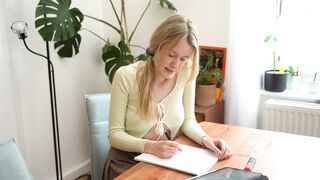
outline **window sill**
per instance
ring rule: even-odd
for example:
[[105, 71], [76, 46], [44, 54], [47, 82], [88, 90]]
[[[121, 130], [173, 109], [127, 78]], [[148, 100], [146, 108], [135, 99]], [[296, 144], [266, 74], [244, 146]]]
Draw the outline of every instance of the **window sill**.
[[293, 100], [306, 102], [319, 103], [320, 105], [320, 92], [318, 93], [312, 93], [304, 91], [292, 90], [286, 90], [283, 92], [270, 92], [263, 90], [261, 92], [261, 96], [276, 98], [284, 99], [289, 100]]

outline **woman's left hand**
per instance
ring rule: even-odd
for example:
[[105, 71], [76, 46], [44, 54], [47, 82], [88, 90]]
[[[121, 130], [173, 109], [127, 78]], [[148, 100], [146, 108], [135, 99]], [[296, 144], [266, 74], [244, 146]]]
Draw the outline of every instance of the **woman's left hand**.
[[224, 160], [230, 158], [232, 155], [232, 151], [231, 149], [226, 142], [222, 139], [220, 139], [212, 138], [208, 136], [204, 136], [203, 138], [202, 136], [202, 144], [206, 147], [214, 151], [216, 154], [219, 160]]

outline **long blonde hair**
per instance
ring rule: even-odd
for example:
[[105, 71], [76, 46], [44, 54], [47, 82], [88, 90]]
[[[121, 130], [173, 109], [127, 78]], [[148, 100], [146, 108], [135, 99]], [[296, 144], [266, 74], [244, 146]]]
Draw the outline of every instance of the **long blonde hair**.
[[191, 57], [192, 67], [191, 73], [189, 78], [187, 82], [188, 83], [195, 79], [198, 73], [199, 65], [199, 49], [197, 36], [197, 32], [194, 24], [190, 20], [183, 16], [179, 15], [175, 15], [168, 18], [158, 26], [156, 30], [152, 34], [149, 46], [149, 51], [150, 55], [146, 61], [146, 64], [142, 73], [141, 79], [139, 83], [138, 91], [139, 97], [139, 106], [138, 110], [140, 117], [144, 120], [150, 120], [154, 117], [155, 113], [155, 107], [152, 100], [152, 90], [151, 92], [153, 77], [154, 79], [154, 63], [152, 59], [155, 52], [165, 45], [169, 45], [172, 47], [177, 44], [179, 40], [186, 37], [188, 44], [193, 48], [193, 52]]

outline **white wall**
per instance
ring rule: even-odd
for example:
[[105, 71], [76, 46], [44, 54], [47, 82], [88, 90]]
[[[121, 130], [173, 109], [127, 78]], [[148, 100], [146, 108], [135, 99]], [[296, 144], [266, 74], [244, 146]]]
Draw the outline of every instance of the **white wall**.
[[[194, 21], [198, 28], [199, 36], [199, 41], [200, 45], [207, 45], [227, 47], [228, 46], [229, 10], [229, 0], [200, 0], [196, 1], [188, 0], [180, 1], [182, 0], [171, 0], [174, 4], [177, 9], [178, 9], [177, 13], [180, 14], [185, 15]], [[158, 4], [158, 0], [153, 1], [151, 6], [144, 17], [133, 39], [133, 43], [145, 46], [148, 46], [149, 41], [149, 37], [155, 28], [165, 19], [171, 15], [175, 13], [163, 8]], [[145, 7], [141, 5], [137, 7], [137, 4], [142, 4], [140, 0], [129, 0], [131, 1], [126, 1], [127, 3], [128, 18], [129, 28], [134, 26], [140, 15], [144, 8]], [[113, 14], [109, 14], [105, 16], [108, 18], [113, 18]], [[142, 1], [146, 4], [148, 1]], [[110, 12], [106, 10], [105, 12]]]
[[[45, 54], [45, 45], [34, 26], [34, 12], [37, 1], [2, 0], [0, 6], [0, 99], [0, 142], [10, 137], [16, 138], [34, 177], [43, 180], [55, 178], [51, 120], [47, 68], [45, 60], [28, 52], [23, 45], [22, 41], [17, 39], [17, 36], [10, 31], [11, 23], [16, 20], [25, 20], [29, 25], [27, 43], [36, 52]], [[89, 169], [89, 142], [87, 118], [83, 94], [106, 92], [110, 91], [110, 85], [104, 73], [104, 67], [99, 55], [102, 47], [102, 42], [87, 32], [82, 32], [82, 42], [79, 55], [69, 59], [60, 59], [53, 50], [53, 44], [50, 44], [51, 56], [55, 69], [57, 97], [63, 172], [67, 179], [74, 179], [79, 175]], [[177, 0], [172, 0], [178, 9], [178, 13], [186, 15], [195, 21], [198, 26], [200, 37], [200, 44], [228, 47], [228, 31], [229, 1], [211, 0], [194, 1], [190, 0], [181, 1]], [[172, 13], [165, 9], [160, 8], [157, 1], [153, 1], [151, 6], [134, 37], [132, 43], [147, 47], [150, 35], [154, 28], [163, 20]], [[97, 1], [83, 0], [73, 2], [72, 6], [78, 6], [84, 13], [103, 18], [108, 21], [115, 18], [107, 1], [101, 0]], [[126, 1], [129, 27], [133, 27], [143, 9], [141, 0]], [[94, 21], [85, 19], [85, 26], [97, 33], [116, 39], [117, 35], [113, 31]], [[115, 7], [119, 7], [118, 0]]]
[[[6, 0], [1, 2], [0, 11], [2, 16], [0, 34], [1, 40], [0, 47], [0, 80], [0, 95], [1, 99], [0, 108], [0, 118], [1, 122], [0, 131], [0, 138], [1, 142], [10, 137], [14, 137], [18, 142], [20, 148], [28, 164], [35, 179], [52, 179], [55, 177], [50, 104], [48, 83], [47, 66], [45, 59], [32, 54], [23, 46], [23, 42], [17, 38], [17, 35], [11, 32], [10, 27], [12, 22], [16, 20], [22, 20], [27, 22], [29, 26], [27, 42], [30, 48], [35, 51], [40, 53], [45, 54], [45, 45], [34, 26], [34, 12], [36, 5], [36, 1], [16, 1]], [[51, 54], [51, 59], [55, 67], [55, 73], [61, 146], [63, 171], [69, 180], [75, 178], [80, 174], [72, 174], [75, 167], [89, 169], [89, 143], [87, 118], [83, 95], [87, 93], [96, 93], [109, 91], [110, 86], [104, 72], [103, 64], [100, 58], [101, 41], [86, 35], [81, 38], [83, 38], [79, 56], [71, 59], [60, 59], [53, 50], [53, 43], [50, 44]], [[88, 0], [82, 2], [79, 5], [81, 9], [87, 8], [89, 12], [95, 16], [101, 16], [102, 12], [99, 0], [96, 5]], [[95, 25], [95, 32], [102, 33], [102, 26]], [[91, 22], [84, 22], [90, 26]]]
[[1, 11], [0, 12], [0, 41], [0, 97], [1, 101], [0, 112], [0, 124], [1, 122], [0, 131], [0, 142], [5, 141], [7, 136], [18, 137], [17, 126], [17, 115], [15, 105], [15, 100], [14, 96], [15, 92], [15, 89], [13, 81], [15, 79], [13, 76], [12, 62], [10, 58], [11, 57], [10, 50], [8, 46], [8, 38], [6, 35], [9, 30], [6, 21], [5, 14], [6, 16], [6, 11], [3, 10], [3, 7], [11, 5], [5, 1], [1, 1], [0, 4]]

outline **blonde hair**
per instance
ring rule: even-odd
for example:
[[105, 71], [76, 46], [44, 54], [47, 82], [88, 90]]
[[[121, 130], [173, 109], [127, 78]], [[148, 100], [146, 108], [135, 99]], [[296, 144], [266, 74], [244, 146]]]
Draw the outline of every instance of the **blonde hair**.
[[144, 67], [138, 89], [139, 97], [139, 106], [138, 110], [140, 117], [144, 120], [150, 120], [154, 117], [155, 113], [155, 107], [152, 100], [152, 90], [151, 92], [153, 77], [154, 79], [154, 63], [152, 59], [155, 52], [165, 45], [169, 45], [169, 48], [174, 47], [182, 38], [186, 38], [187, 42], [193, 49], [191, 58], [192, 66], [191, 72], [189, 78], [187, 82], [188, 83], [195, 79], [198, 73], [199, 65], [199, 49], [197, 37], [197, 32], [194, 24], [190, 20], [183, 16], [179, 15], [175, 15], [168, 18], [158, 26], [156, 30], [153, 33], [149, 45], [149, 51], [151, 55], [146, 61], [146, 66]]

